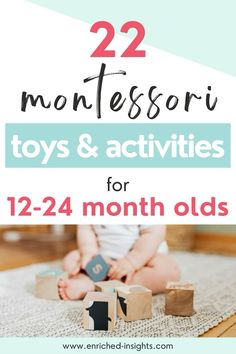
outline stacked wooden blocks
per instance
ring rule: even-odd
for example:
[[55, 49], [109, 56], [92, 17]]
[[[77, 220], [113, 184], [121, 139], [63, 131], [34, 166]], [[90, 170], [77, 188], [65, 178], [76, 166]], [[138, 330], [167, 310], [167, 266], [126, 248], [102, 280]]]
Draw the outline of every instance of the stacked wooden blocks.
[[[140, 285], [126, 285], [119, 280], [102, 281], [107, 278], [109, 267], [105, 259], [101, 256], [97, 254], [88, 264], [85, 270], [88, 275], [95, 283], [95, 292], [88, 292], [83, 301], [83, 316], [84, 328], [90, 330], [113, 330], [116, 322], [117, 316], [126, 321], [132, 321], [152, 318], [152, 291]], [[194, 296], [194, 289], [193, 284], [176, 282], [168, 282], [165, 291], [165, 315], [182, 316], [192, 316], [194, 312], [193, 300]], [[41, 273], [36, 276], [36, 296], [42, 298], [52, 300], [59, 300], [58, 281], [68, 278], [68, 274], [60, 270], [51, 269]]]
[[126, 321], [131, 321], [151, 318], [152, 314], [152, 291], [139, 285], [131, 285], [129, 286], [119, 281], [113, 280], [115, 281], [108, 281], [95, 283], [95, 292], [89, 292], [84, 299], [83, 304], [83, 310], [84, 328], [92, 330], [113, 330], [116, 320], [116, 315]]
[[121, 281], [115, 280], [109, 280], [111, 281], [106, 281], [96, 282], [95, 285], [95, 291], [104, 292], [116, 292], [116, 287], [123, 286], [125, 285]]

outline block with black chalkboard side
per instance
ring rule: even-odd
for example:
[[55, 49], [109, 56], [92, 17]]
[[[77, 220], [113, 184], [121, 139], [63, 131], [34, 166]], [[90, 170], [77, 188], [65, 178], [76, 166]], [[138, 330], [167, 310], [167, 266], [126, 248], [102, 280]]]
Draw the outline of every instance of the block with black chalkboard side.
[[97, 256], [93, 257], [91, 261], [86, 265], [85, 270], [85, 271], [90, 278], [95, 282], [97, 282], [105, 280], [107, 277], [107, 276], [109, 269], [109, 265], [101, 255], [95, 255]]
[[126, 321], [131, 321], [144, 319], [148, 319], [152, 317], [152, 292], [151, 290], [139, 285], [128, 285], [120, 287], [116, 287], [117, 297], [117, 305], [118, 317], [119, 317]]
[[113, 330], [116, 322], [117, 312], [117, 300], [116, 293], [106, 292], [88, 292], [83, 301], [83, 319], [84, 329], [89, 330], [105, 330], [103, 331]]

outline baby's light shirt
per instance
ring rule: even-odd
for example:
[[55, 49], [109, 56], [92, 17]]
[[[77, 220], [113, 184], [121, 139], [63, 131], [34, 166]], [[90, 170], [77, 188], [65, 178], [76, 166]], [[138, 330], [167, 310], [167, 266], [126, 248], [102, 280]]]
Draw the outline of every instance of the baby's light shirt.
[[[137, 239], [140, 237], [140, 231], [152, 226], [154, 225], [91, 225], [97, 237], [99, 247], [99, 251], [102, 255], [117, 259], [125, 257], [132, 248]], [[166, 241], [162, 241], [157, 251], [159, 253], [167, 253], [168, 249]], [[159, 231], [157, 231], [162, 238], [165, 233], [165, 225], [158, 225]]]

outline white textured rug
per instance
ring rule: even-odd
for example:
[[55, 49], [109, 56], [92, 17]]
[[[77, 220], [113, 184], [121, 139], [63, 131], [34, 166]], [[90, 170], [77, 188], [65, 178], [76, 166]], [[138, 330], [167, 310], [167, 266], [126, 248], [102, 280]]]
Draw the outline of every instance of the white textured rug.
[[35, 274], [48, 268], [49, 264], [39, 264], [0, 273], [0, 337], [17, 336], [43, 337], [90, 336], [98, 336], [161, 337], [198, 336], [216, 325], [236, 312], [236, 257], [226, 257], [214, 255], [183, 253], [175, 253], [174, 255], [181, 267], [183, 280], [195, 282], [197, 290], [195, 296], [195, 306], [196, 314], [191, 317], [179, 317], [165, 316], [163, 312], [164, 306], [163, 294], [153, 297], [153, 319], [126, 323], [118, 319], [115, 331], [110, 332], [98, 331], [84, 331], [82, 325], [82, 302], [47, 301], [35, 298], [33, 292]]

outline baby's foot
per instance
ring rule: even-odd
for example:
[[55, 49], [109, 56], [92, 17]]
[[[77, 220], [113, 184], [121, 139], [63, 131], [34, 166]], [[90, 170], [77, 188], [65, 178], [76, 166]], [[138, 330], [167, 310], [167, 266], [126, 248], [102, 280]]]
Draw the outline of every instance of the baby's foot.
[[63, 262], [63, 269], [69, 273], [69, 275], [76, 275], [79, 273], [80, 269], [79, 260], [80, 262], [80, 256], [78, 250], [75, 250], [70, 252], [64, 257]]
[[89, 277], [83, 274], [79, 274], [78, 276], [65, 280], [61, 280], [58, 285], [59, 289], [59, 293], [62, 299], [65, 300], [78, 300], [84, 298], [88, 291], [94, 291], [94, 284]]

